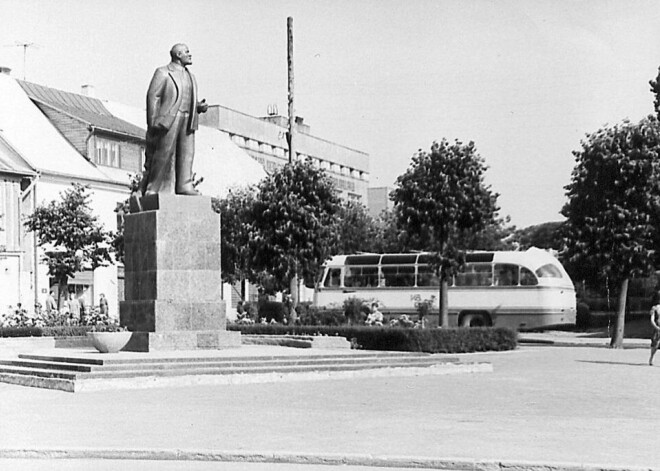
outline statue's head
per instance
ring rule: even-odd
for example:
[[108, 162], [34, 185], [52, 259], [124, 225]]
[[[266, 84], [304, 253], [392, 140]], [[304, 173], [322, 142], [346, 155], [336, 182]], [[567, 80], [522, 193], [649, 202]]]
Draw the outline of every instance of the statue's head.
[[184, 66], [192, 64], [192, 56], [187, 45], [180, 43], [173, 45], [170, 51], [170, 55], [173, 62], [177, 62]]

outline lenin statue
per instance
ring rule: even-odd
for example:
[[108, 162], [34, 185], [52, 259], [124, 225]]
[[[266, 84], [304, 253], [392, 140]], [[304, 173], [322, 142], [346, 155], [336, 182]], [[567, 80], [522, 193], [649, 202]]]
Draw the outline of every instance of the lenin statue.
[[197, 87], [194, 75], [186, 67], [192, 64], [192, 56], [186, 44], [175, 44], [170, 51], [171, 61], [168, 65], [156, 69], [147, 92], [147, 123], [145, 161], [145, 167], [140, 186], [141, 193], [145, 196], [162, 193], [184, 195], [199, 195], [193, 186], [194, 133], [198, 128], [198, 114], [206, 112], [209, 107], [204, 100], [197, 102]]

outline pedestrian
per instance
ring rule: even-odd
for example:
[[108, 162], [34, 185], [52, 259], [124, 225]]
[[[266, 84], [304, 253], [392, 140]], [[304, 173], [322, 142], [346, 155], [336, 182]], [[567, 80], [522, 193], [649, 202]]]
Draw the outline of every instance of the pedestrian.
[[70, 316], [71, 320], [76, 323], [80, 322], [80, 304], [78, 300], [73, 293], [69, 293], [68, 309]]
[[56, 302], [54, 298], [54, 292], [51, 290], [48, 295], [45, 302], [45, 307], [47, 312], [50, 313], [57, 310], [57, 307]]
[[656, 352], [660, 343], [660, 292], [656, 292], [653, 298], [653, 305], [650, 312], [650, 319], [653, 330], [651, 340], [651, 351], [649, 361], [649, 365], [652, 366], [653, 364], [653, 359]]
[[107, 316], [108, 314], [108, 302], [103, 292], [100, 295], [99, 306], [99, 310], [101, 315], [103, 316]]

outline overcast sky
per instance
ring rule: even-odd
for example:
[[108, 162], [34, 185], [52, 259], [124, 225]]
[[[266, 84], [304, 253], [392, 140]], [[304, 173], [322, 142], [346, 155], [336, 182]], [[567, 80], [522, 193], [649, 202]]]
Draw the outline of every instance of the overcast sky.
[[[303, 117], [314, 135], [367, 152], [371, 157], [371, 186], [392, 186], [397, 176], [406, 170], [413, 152], [443, 138], [474, 142], [488, 165], [487, 181], [500, 196], [501, 214], [520, 227], [559, 219], [574, 162], [573, 154], [586, 134], [627, 118], [636, 121], [653, 112], [653, 98], [647, 81], [656, 77], [660, 63], [660, 2], [656, 0], [508, 0], [499, 1], [477, 0], [190, 0], [184, 1], [0, 0], [0, 65], [11, 67], [16, 77], [77, 93], [83, 83], [95, 85], [97, 97], [142, 107], [153, 69], [169, 61], [168, 51], [175, 42], [188, 43], [201, 96], [214, 103], [257, 116], [265, 115], [268, 105], [276, 104], [283, 115], [287, 113], [287, 16], [294, 17], [294, 38], [296, 114]], [[35, 43], [27, 49], [25, 71], [23, 65], [23, 49], [14, 43]]]

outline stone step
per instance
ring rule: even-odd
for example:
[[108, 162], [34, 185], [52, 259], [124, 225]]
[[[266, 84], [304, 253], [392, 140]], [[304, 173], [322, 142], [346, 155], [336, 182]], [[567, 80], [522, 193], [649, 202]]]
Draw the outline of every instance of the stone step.
[[[50, 369], [56, 369], [81, 372], [131, 370], [174, 370], [178, 369], [185, 370], [202, 366], [206, 368], [249, 368], [267, 366], [273, 367], [280, 366], [303, 366], [312, 365], [321, 366], [326, 365], [335, 366], [359, 364], [370, 365], [375, 365], [394, 362], [401, 365], [407, 364], [413, 366], [418, 364], [437, 363], [438, 359], [429, 356], [399, 357], [348, 357], [344, 356], [333, 358], [285, 357], [265, 361], [246, 358], [224, 359], [218, 359], [211, 361], [198, 362], [193, 360], [189, 361], [152, 361], [124, 363], [112, 363], [105, 365], [94, 365], [79, 363], [39, 360], [20, 359], [16, 360], [0, 360], [0, 365], [20, 366], [29, 368]], [[442, 363], [459, 362], [454, 358], [443, 358]]]
[[[69, 363], [91, 365], [117, 365], [138, 364], [192, 362], [198, 363], [223, 361], [228, 362], [239, 362], [243, 361], [260, 362], [300, 359], [305, 360], [335, 360], [356, 359], [427, 358], [432, 356], [426, 353], [410, 352], [382, 352], [366, 353], [336, 354], [296, 355], [222, 356], [192, 356], [188, 355], [176, 356], [160, 356], [153, 354], [130, 353], [128, 357], [119, 357], [115, 355], [106, 357], [100, 354], [92, 353], [71, 355], [61, 354], [18, 354], [19, 359], [53, 362]], [[444, 356], [442, 361], [458, 361], [457, 357]]]
[[384, 359], [346, 359], [340, 362], [327, 360], [320, 361], [296, 359], [291, 361], [256, 362], [252, 361], [236, 362], [221, 362], [215, 363], [205, 362], [133, 364], [101, 366], [76, 365], [71, 363], [33, 362], [20, 360], [0, 362], [0, 373], [25, 374], [46, 377], [54, 377], [71, 379], [80, 378], [142, 376], [159, 375], [222, 374], [254, 374], [276, 372], [312, 371], [321, 370], [328, 371], [396, 367], [425, 367], [447, 362], [428, 357], [413, 359], [408, 358], [383, 360]]
[[366, 352], [308, 355], [301, 354], [287, 355], [241, 355], [189, 352], [177, 352], [159, 355], [140, 353], [101, 354], [83, 351], [79, 352], [44, 352], [40, 354], [21, 354], [18, 359], [0, 361], [0, 382], [4, 382], [42, 388], [56, 389], [73, 392], [82, 388], [106, 388], [156, 387], [166, 384], [224, 384], [249, 381], [258, 382], [300, 378], [354, 377], [360, 375], [444, 374], [439, 369], [455, 372], [462, 369], [480, 368], [485, 365], [462, 364], [457, 357], [403, 352]]

